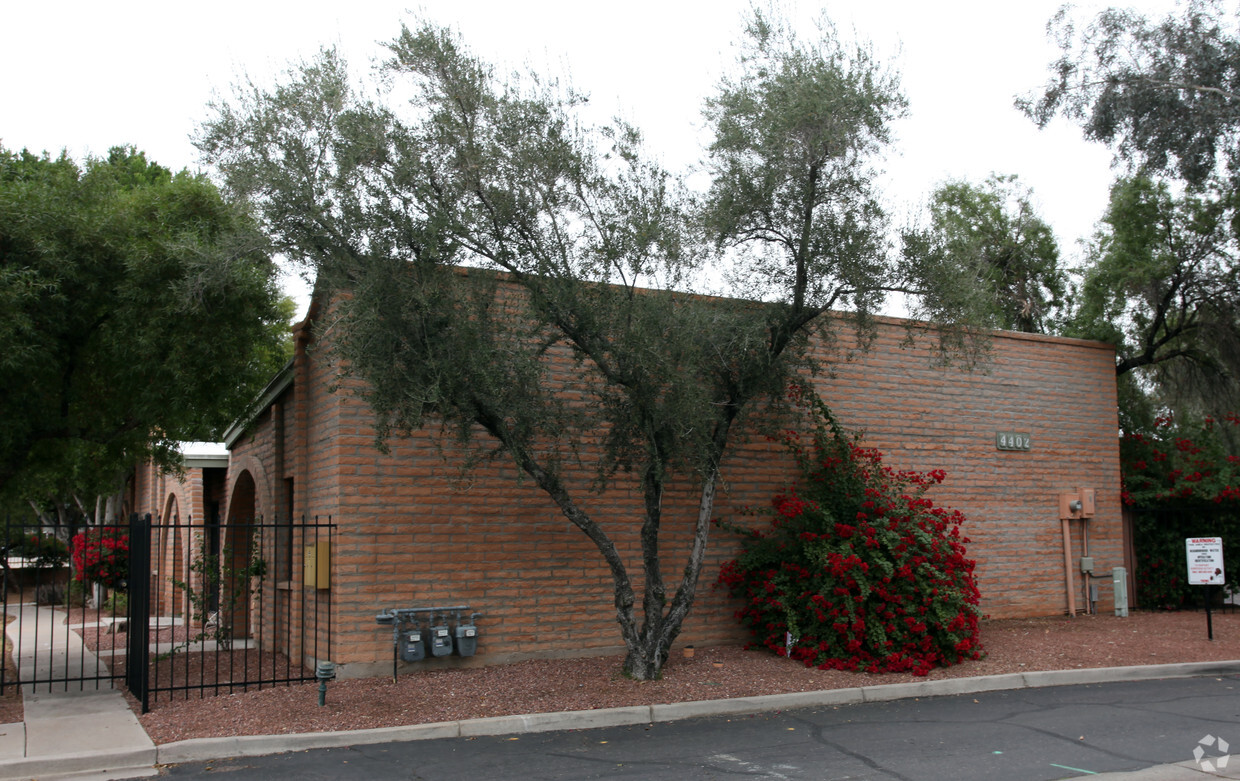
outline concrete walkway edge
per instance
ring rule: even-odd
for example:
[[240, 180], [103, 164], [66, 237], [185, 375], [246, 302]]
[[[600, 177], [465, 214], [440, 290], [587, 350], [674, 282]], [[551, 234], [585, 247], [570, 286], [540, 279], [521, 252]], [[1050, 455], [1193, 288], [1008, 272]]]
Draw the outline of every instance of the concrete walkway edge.
[[[1055, 686], [1240, 674], [1240, 660], [1231, 661], [1030, 672], [748, 697], [590, 710], [504, 716], [394, 727], [349, 731], [191, 739], [156, 746], [156, 760], [160, 765], [271, 754], [312, 749], [375, 744], [391, 742], [496, 735], [515, 735], [548, 731], [637, 725], [709, 716], [750, 714], [804, 708], [837, 706], [920, 697], [941, 696]], [[8, 778], [7, 768], [0, 763], [0, 778]]]
[[[22, 685], [23, 723], [5, 726], [0, 743], [0, 778], [10, 779], [89, 774], [95, 779], [136, 777], [155, 775], [156, 747], [118, 689], [99, 683], [111, 677], [107, 664], [85, 646], [79, 633], [69, 628], [67, 612], [54, 607], [27, 603], [8, 605], [15, 620], [5, 624], [2, 630], [11, 645], [20, 680], [49, 682]], [[56, 677], [69, 680], [60, 687], [49, 683]]]
[[156, 774], [157, 752], [156, 748], [125, 749], [72, 753], [51, 757], [45, 756], [3, 760], [0, 764], [0, 778], [5, 780], [30, 779], [46, 780], [88, 773], [93, 776], [117, 779], [145, 777]]

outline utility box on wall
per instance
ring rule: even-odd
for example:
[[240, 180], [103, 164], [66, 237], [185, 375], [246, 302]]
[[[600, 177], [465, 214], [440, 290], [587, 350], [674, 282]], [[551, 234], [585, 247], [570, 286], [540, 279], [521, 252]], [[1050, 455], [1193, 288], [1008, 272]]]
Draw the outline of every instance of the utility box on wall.
[[304, 562], [303, 567], [304, 577], [303, 581], [305, 585], [318, 589], [330, 589], [330, 541], [320, 541], [306, 546], [304, 550]]

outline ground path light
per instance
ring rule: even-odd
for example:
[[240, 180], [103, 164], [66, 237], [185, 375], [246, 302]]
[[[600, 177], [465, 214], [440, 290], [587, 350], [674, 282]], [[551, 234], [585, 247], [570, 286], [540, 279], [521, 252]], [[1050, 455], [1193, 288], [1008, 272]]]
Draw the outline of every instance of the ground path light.
[[319, 683], [318, 692], [318, 705], [321, 707], [326, 704], [327, 681], [335, 678], [335, 664], [330, 661], [319, 661], [316, 667], [316, 677]]

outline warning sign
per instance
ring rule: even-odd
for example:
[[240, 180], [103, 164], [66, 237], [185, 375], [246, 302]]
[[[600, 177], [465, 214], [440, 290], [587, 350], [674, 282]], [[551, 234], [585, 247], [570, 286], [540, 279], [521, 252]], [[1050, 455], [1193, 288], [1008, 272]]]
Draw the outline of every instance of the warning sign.
[[1200, 585], [1221, 584], [1225, 581], [1222, 544], [1222, 537], [1204, 537], [1202, 538], [1187, 538], [1186, 543], [1188, 574], [1189, 585]]

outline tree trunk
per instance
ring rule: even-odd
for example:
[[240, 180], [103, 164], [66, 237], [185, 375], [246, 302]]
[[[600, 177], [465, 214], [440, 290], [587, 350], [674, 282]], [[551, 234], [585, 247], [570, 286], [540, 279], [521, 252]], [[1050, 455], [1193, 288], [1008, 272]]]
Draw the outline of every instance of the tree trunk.
[[692, 606], [707, 544], [718, 480], [718, 466], [734, 415], [727, 413], [715, 432], [716, 448], [713, 463], [702, 485], [693, 541], [682, 579], [670, 606], [666, 606], [659, 552], [659, 528], [661, 524], [662, 478], [648, 468], [643, 479], [646, 518], [642, 530], [642, 560], [645, 583], [643, 602], [643, 622], [639, 627], [634, 607], [635, 597], [632, 584], [619, 551], [600, 525], [576, 504], [554, 470], [545, 468], [520, 441], [510, 436], [502, 417], [478, 413], [476, 420], [499, 440], [510, 446], [518, 464], [557, 505], [565, 517], [594, 543], [612, 572], [616, 615], [627, 651], [623, 669], [626, 674], [638, 680], [654, 680], [659, 678], [670, 651]]
[[[625, 627], [622, 620], [622, 632], [626, 639], [627, 653], [624, 665], [625, 674], [637, 680], [655, 680], [661, 677], [662, 669], [669, 657], [671, 646], [679, 635], [693, 604], [709, 537], [710, 522], [718, 481], [718, 473], [715, 469], [707, 477], [702, 487], [693, 542], [684, 570], [684, 575], [670, 606], [665, 611], [662, 588], [658, 589], [659, 604], [644, 604], [645, 622], [640, 633], [635, 625]], [[657, 549], [647, 552], [645, 559], [646, 577], [649, 582], [651, 567], [657, 572], [660, 565]], [[636, 623], [630, 612], [629, 621]]]
[[58, 538], [68, 546], [71, 546], [74, 533], [74, 519], [70, 514], [68, 506], [58, 499], [55, 503], [56, 516], [55, 521], [57, 525], [56, 532]]
[[623, 669], [626, 675], [637, 680], [656, 680], [661, 677], [662, 669], [668, 658], [670, 643], [652, 642], [649, 647], [630, 648], [626, 656]]

